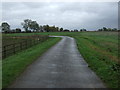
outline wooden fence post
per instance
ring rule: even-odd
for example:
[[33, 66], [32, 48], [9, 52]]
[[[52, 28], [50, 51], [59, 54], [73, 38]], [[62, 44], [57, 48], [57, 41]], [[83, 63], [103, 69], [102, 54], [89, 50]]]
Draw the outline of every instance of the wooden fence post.
[[11, 44], [13, 45], [13, 53], [15, 54], [16, 53], [15, 50], [15, 44]]
[[[37, 36], [35, 37], [36, 36], [32, 37], [32, 40], [27, 40], [29, 41], [25, 40], [19, 43], [14, 43], [9, 45], [3, 46], [3, 51], [2, 49], [3, 55], [2, 57], [5, 58], [9, 56], [9, 54], [10, 52], [10, 55], [15, 54], [20, 50], [23, 50], [35, 45], [37, 45], [37, 44], [42, 42], [48, 38], [49, 37], [43, 37]], [[9, 50], [13, 50], [11, 51], [9, 52]], [[16, 35], [15, 37], [17, 38]], [[29, 38], [29, 37], [28, 36], [28, 38]], [[9, 48], [9, 46], [10, 46], [10, 47]]]
[[6, 46], [3, 47], [4, 51], [3, 50], [4, 55], [3, 58], [6, 58]]
[[25, 43], [26, 45], [26, 50], [27, 48], [27, 39]]
[[34, 41], [34, 46], [35, 44], [35, 39]]
[[20, 44], [20, 50], [22, 50], [22, 41]]
[[30, 48], [32, 45], [32, 41], [31, 39], [29, 45], [30, 43]]

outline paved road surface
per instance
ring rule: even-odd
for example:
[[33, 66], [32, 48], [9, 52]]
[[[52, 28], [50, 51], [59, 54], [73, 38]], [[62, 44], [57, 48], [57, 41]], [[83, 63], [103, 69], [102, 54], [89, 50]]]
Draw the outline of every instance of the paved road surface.
[[105, 88], [105, 87], [102, 82], [91, 69], [88, 68], [88, 65], [84, 60], [77, 49], [76, 44], [74, 39], [70, 37], [64, 36], [62, 40], [57, 44], [50, 49], [37, 60], [27, 68], [25, 72], [9, 87], [12, 88]]

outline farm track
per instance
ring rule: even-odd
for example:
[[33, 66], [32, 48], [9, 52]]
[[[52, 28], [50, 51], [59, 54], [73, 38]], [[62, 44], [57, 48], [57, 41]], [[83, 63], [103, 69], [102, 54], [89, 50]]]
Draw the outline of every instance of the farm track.
[[88, 65], [80, 54], [77, 48], [75, 40], [73, 38], [65, 36], [62, 36], [63, 39], [57, 44], [50, 49], [45, 53], [26, 69], [22, 75], [9, 87], [12, 88], [105, 88], [104, 84], [102, 82], [96, 75], [88, 66]]

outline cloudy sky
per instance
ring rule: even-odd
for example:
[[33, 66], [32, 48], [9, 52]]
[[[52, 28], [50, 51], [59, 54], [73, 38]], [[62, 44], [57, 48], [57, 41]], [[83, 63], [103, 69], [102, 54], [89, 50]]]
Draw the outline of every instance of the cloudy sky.
[[11, 26], [11, 28], [22, 28], [21, 23], [25, 19], [29, 19], [37, 21], [40, 25], [46, 25], [46, 24], [50, 25], [54, 25], [59, 27], [63, 27], [65, 29], [78, 29], [85, 28], [88, 30], [96, 30], [103, 27], [117, 28], [118, 26], [118, 3], [116, 2], [3, 2], [2, 5], [2, 21], [4, 21], [8, 22]]

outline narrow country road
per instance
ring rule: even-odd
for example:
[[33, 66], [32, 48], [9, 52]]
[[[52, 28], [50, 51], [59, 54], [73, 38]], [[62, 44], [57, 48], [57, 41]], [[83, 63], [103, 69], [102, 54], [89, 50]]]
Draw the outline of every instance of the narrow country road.
[[96, 75], [88, 66], [88, 65], [82, 57], [79, 52], [77, 48], [75, 40], [73, 38], [65, 36], [61, 36], [63, 39], [58, 43], [51, 48], [26, 69], [22, 75], [9, 87], [12, 88], [105, 88], [104, 84], [102, 82]]

